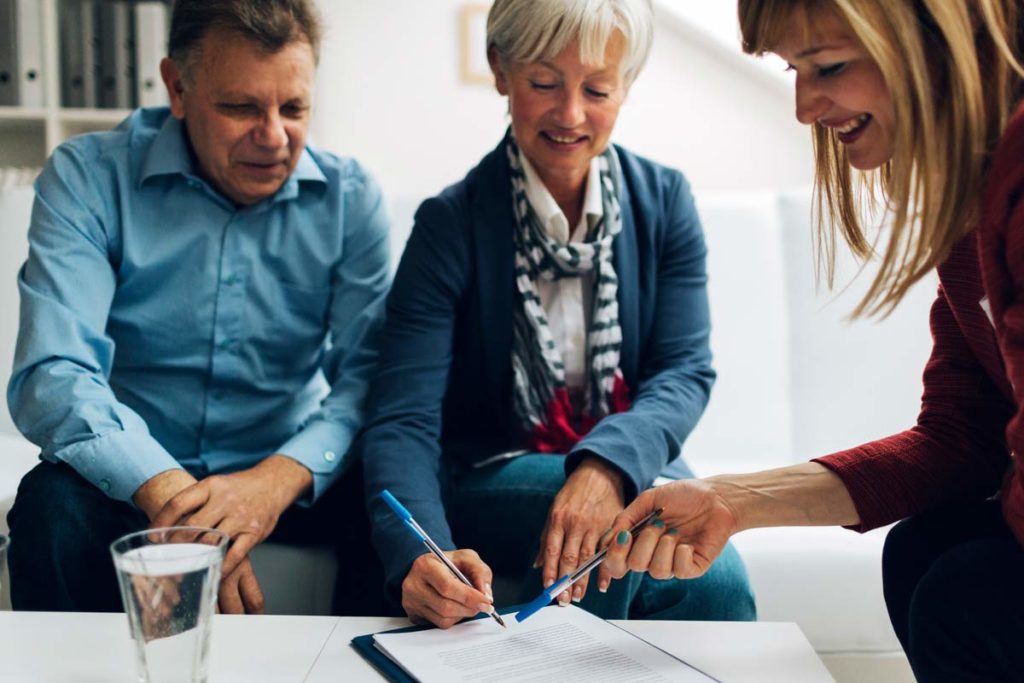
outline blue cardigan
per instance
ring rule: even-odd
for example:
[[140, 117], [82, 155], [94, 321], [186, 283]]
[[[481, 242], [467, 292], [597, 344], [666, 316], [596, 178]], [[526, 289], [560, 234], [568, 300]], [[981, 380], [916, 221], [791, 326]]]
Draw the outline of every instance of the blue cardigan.
[[[370, 388], [365, 427], [360, 443], [374, 543], [384, 563], [390, 590], [397, 591], [411, 564], [424, 550], [377, 496], [382, 489], [390, 489], [443, 549], [455, 549], [442, 498], [442, 479], [492, 455], [525, 447], [527, 438], [513, 409], [511, 359], [513, 312], [515, 306], [513, 216], [509, 171], [504, 141], [463, 179], [420, 206], [389, 296], [377, 375]], [[587, 454], [596, 454], [622, 470], [627, 501], [650, 485], [668, 461], [675, 457], [706, 406], [715, 375], [711, 367], [704, 236], [691, 194], [683, 175], [617, 147], [623, 174], [621, 203], [623, 228], [613, 244], [622, 337], [620, 366], [632, 396], [631, 410], [606, 417], [566, 455], [567, 475]]]

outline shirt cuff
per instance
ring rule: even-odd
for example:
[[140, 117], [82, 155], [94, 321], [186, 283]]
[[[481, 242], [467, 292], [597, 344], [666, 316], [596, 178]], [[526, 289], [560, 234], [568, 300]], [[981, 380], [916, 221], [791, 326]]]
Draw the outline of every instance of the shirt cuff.
[[321, 420], [315, 420], [302, 429], [277, 450], [277, 453], [290, 457], [309, 469], [313, 476], [312, 490], [296, 502], [303, 506], [312, 505], [334, 481], [351, 466], [354, 456], [349, 453], [354, 431], [343, 424]]
[[134, 431], [117, 431], [72, 444], [54, 453], [53, 457], [68, 464], [87, 480], [113, 499], [129, 502], [139, 487], [154, 476], [172, 469], [184, 469], [149, 433]]

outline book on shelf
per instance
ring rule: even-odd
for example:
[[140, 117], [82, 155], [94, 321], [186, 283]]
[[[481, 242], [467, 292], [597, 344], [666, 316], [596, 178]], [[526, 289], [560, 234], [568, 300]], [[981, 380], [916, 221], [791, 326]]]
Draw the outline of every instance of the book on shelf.
[[133, 5], [127, 2], [106, 0], [95, 4], [94, 34], [98, 40], [97, 62], [98, 66], [97, 90], [96, 101], [100, 108], [127, 108], [135, 106], [135, 54]]
[[166, 105], [168, 101], [167, 93], [160, 74], [160, 62], [167, 55], [168, 29], [169, 18], [166, 4], [159, 0], [146, 0], [135, 3], [135, 65], [137, 105], [143, 107]]
[[19, 87], [20, 83], [17, 59], [17, 0], [0, 0], [0, 106], [17, 106], [19, 102]]
[[169, 25], [169, 4], [164, 0], [59, 0], [61, 78], [61, 102], [63, 107], [106, 108], [133, 108], [137, 106], [156, 106], [168, 103], [159, 69], [160, 60], [167, 55], [167, 37]]
[[25, 107], [42, 108], [44, 104], [43, 57], [42, 4], [37, 0], [15, 0], [17, 24], [16, 40], [19, 98], [19, 105]]
[[59, 28], [61, 75], [61, 105], [65, 107], [92, 108], [96, 106], [96, 48], [94, 30], [94, 13], [93, 0], [59, 0]]

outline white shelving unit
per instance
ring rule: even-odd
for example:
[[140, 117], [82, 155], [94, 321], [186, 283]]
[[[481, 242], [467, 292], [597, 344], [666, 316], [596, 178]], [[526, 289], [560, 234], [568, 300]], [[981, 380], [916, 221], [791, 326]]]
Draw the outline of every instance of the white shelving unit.
[[131, 110], [65, 108], [60, 106], [60, 77], [59, 26], [57, 10], [58, 0], [39, 0], [42, 11], [43, 72], [45, 107], [0, 107], [0, 166], [29, 167], [41, 167], [51, 152], [69, 137], [86, 132], [109, 129], [126, 117]]

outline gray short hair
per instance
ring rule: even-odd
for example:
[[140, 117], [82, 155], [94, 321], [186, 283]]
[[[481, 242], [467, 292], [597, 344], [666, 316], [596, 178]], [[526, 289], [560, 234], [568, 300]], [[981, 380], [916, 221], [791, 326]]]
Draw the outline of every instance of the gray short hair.
[[200, 43], [209, 30], [216, 28], [232, 31], [256, 43], [268, 53], [276, 53], [290, 43], [303, 40], [309, 43], [318, 63], [322, 26], [320, 16], [313, 0], [174, 0], [169, 39], [169, 55], [187, 77], [198, 57]]
[[487, 45], [496, 49], [499, 59], [504, 63], [529, 63], [554, 59], [574, 38], [579, 40], [581, 61], [588, 64], [602, 63], [606, 43], [616, 29], [622, 33], [627, 46], [622, 66], [624, 80], [630, 85], [646, 62], [653, 40], [653, 13], [651, 0], [496, 0], [490, 10], [487, 23]]

